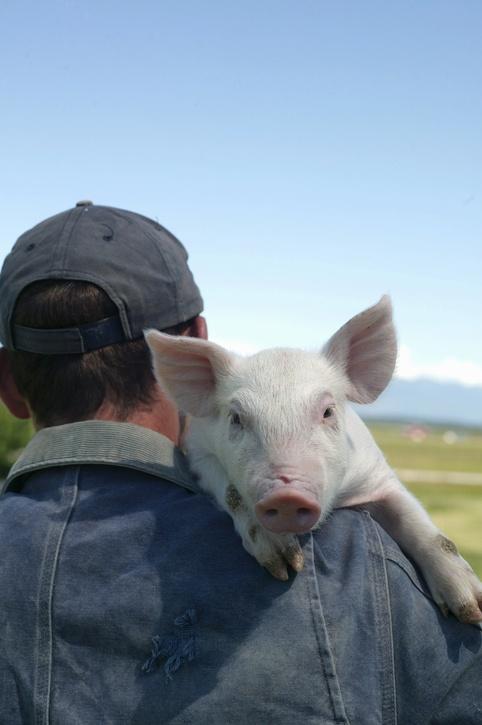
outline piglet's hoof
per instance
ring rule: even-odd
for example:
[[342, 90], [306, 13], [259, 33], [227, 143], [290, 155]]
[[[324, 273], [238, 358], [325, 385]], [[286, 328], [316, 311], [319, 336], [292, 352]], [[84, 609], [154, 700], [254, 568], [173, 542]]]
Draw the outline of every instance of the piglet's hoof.
[[288, 580], [289, 576], [288, 566], [297, 572], [302, 571], [304, 564], [304, 556], [297, 537], [292, 535], [275, 535], [257, 526], [255, 542], [251, 542], [250, 549], [260, 564], [269, 571], [272, 576], [282, 581]]

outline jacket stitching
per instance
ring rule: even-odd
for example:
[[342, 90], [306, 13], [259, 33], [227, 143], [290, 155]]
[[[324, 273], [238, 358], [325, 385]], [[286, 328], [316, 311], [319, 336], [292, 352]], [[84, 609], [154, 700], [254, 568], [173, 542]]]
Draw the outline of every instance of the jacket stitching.
[[64, 509], [65, 518], [61, 525], [51, 525], [48, 533], [40, 583], [38, 607], [38, 629], [39, 633], [37, 659], [35, 677], [35, 722], [41, 725], [47, 725], [50, 721], [50, 707], [52, 683], [53, 649], [53, 598], [60, 548], [67, 525], [72, 513], [77, 497], [79, 468], [76, 468], [74, 475], [75, 479], [73, 485], [69, 485], [67, 476], [67, 483], [62, 487], [61, 505]]
[[408, 561], [403, 558], [403, 556], [392, 550], [387, 550], [385, 553], [385, 558], [393, 564], [399, 567], [409, 578], [414, 586], [430, 601], [435, 602], [429, 591], [426, 589], [418, 578], [415, 570]]
[[351, 725], [347, 715], [336, 670], [336, 667], [329, 641], [329, 637], [324, 616], [318, 584], [315, 572], [313, 537], [310, 533], [309, 543], [310, 553], [310, 584], [313, 590], [310, 594], [309, 599], [311, 605], [310, 607], [322, 668], [325, 678], [334, 717], [336, 725]]
[[195, 493], [201, 492], [195, 485], [188, 482], [179, 475], [176, 476], [162, 469], [161, 464], [153, 463], [131, 462], [103, 456], [101, 461], [95, 458], [78, 460], [63, 458], [53, 458], [38, 462], [18, 466], [8, 477], [0, 490], [0, 494], [4, 494], [14, 480], [33, 471], [45, 469], [54, 466], [78, 466], [79, 464], [86, 465], [114, 465], [123, 468], [127, 468], [142, 471], [177, 484]]
[[[370, 539], [374, 540], [376, 547], [369, 547], [373, 573], [375, 580], [375, 596], [374, 601], [377, 629], [381, 633], [378, 638], [379, 650], [382, 661], [382, 725], [397, 725], [397, 694], [395, 672], [394, 646], [390, 596], [388, 581], [388, 575], [384, 550], [378, 528], [369, 514], [364, 517], [365, 527], [369, 526], [371, 531], [366, 531]], [[380, 572], [379, 562], [384, 570]], [[388, 648], [381, 646], [387, 642]], [[386, 618], [382, 615], [386, 611]], [[387, 672], [389, 668], [391, 677]], [[372, 531], [374, 535], [369, 536]]]

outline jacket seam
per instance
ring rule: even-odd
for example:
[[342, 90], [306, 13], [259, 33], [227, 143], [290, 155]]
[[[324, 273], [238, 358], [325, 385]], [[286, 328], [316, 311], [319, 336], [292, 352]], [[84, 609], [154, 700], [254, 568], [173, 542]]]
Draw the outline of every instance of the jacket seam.
[[120, 461], [116, 458], [110, 458], [104, 455], [101, 461], [94, 458], [79, 460], [60, 458], [55, 458], [47, 459], [43, 461], [19, 466], [8, 476], [0, 490], [0, 494], [6, 493], [10, 485], [15, 479], [33, 472], [37, 470], [43, 470], [52, 467], [62, 466], [63, 467], [85, 465], [112, 465], [121, 468], [125, 468], [142, 471], [159, 479], [168, 481], [181, 486], [195, 493], [199, 493], [199, 491], [195, 486], [190, 484], [184, 479], [159, 470], [158, 464], [154, 464], [136, 465], [127, 461]]
[[[79, 467], [75, 469], [73, 485], [64, 484], [61, 501], [67, 508], [65, 519], [58, 529], [56, 542], [54, 550], [50, 553], [48, 543], [45, 558], [45, 566], [51, 565], [51, 572], [46, 582], [48, 586], [46, 603], [47, 609], [46, 623], [48, 630], [46, 641], [47, 653], [46, 662], [43, 662], [42, 651], [39, 652], [36, 666], [35, 689], [37, 701], [35, 707], [35, 721], [42, 725], [49, 725], [50, 719], [52, 684], [53, 656], [53, 598], [58, 566], [59, 554], [65, 531], [72, 514], [77, 499]], [[43, 647], [41, 631], [42, 625], [40, 621], [39, 626], [40, 633], [39, 650]], [[39, 615], [42, 607], [42, 592], [39, 591]], [[45, 680], [45, 692], [40, 669], [47, 670], [43, 676]], [[44, 577], [42, 577], [40, 585], [42, 587]]]
[[[385, 610], [387, 617], [387, 622], [383, 629], [388, 635], [388, 641], [389, 653], [382, 653], [383, 665], [388, 658], [390, 665], [392, 687], [388, 688], [388, 682], [382, 689], [382, 719], [383, 725], [397, 725], [398, 720], [397, 713], [397, 690], [395, 672], [394, 641], [393, 632], [393, 623], [391, 613], [391, 606], [390, 593], [388, 581], [388, 574], [383, 545], [378, 528], [369, 514], [367, 514], [367, 521], [371, 529], [373, 529], [378, 546], [376, 550], [371, 550], [371, 556], [381, 561], [383, 569], [383, 577], [377, 575], [378, 583], [382, 585], [384, 590], [384, 597], [386, 604]], [[379, 627], [382, 623], [380, 602], [378, 596], [375, 597], [375, 609]]]
[[[310, 533], [309, 543], [311, 558], [311, 569], [310, 573], [311, 583], [314, 591], [310, 597], [310, 607], [314, 629], [320, 657], [322, 670], [325, 678], [334, 717], [334, 722], [338, 725], [350, 725], [343, 699], [336, 669], [335, 661], [333, 655], [329, 642], [329, 637], [323, 612], [321, 601], [321, 597], [315, 570], [313, 537]], [[320, 638], [320, 623], [324, 641]], [[315, 605], [317, 610], [315, 616]]]
[[434, 602], [433, 598], [428, 590], [424, 589], [423, 585], [418, 580], [418, 578], [414, 569], [402, 556], [392, 551], [386, 551], [385, 558], [403, 571], [406, 576], [410, 579], [414, 587], [430, 601]]

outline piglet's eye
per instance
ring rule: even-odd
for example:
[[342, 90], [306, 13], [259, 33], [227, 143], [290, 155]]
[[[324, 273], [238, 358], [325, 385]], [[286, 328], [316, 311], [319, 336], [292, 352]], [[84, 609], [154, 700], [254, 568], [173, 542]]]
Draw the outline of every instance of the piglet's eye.
[[323, 415], [323, 419], [327, 419], [333, 417], [334, 415], [334, 408], [332, 407], [327, 407], [324, 412]]
[[231, 412], [230, 415], [230, 422], [232, 426], [238, 427], [242, 427], [241, 419], [239, 414], [235, 412]]

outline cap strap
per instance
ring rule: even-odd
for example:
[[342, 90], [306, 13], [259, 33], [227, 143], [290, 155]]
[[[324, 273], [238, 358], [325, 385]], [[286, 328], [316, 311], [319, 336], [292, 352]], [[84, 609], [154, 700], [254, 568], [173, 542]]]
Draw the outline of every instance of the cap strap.
[[50, 355], [83, 353], [94, 350], [113, 344], [125, 341], [127, 339], [118, 316], [113, 316], [93, 323], [89, 323], [81, 326], [57, 329], [41, 329], [25, 327], [20, 325], [13, 325], [13, 335], [14, 349], [29, 352]]

